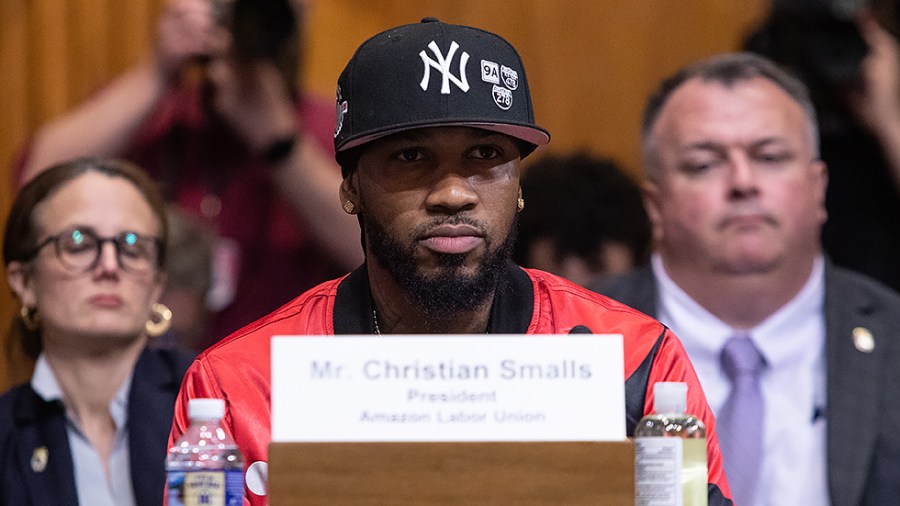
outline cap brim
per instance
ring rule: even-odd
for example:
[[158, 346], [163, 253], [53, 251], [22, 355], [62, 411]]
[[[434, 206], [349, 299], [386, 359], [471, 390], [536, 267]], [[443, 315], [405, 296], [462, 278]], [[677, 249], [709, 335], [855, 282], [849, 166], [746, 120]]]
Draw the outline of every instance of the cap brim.
[[345, 151], [393, 134], [415, 129], [435, 127], [458, 126], [467, 126], [502, 133], [538, 146], [547, 144], [550, 139], [549, 132], [535, 125], [521, 125], [504, 123], [482, 122], [467, 120], [463, 121], [425, 122], [408, 124], [372, 133], [359, 137], [349, 139], [337, 147], [337, 152]]

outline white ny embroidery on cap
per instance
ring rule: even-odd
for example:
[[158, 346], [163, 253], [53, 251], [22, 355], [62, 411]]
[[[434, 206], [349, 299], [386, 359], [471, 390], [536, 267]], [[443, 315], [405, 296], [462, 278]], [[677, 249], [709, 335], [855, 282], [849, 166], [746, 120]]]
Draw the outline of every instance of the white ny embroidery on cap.
[[451, 71], [450, 66], [459, 47], [455, 41], [451, 42], [449, 50], [445, 58], [435, 42], [431, 41], [427, 47], [434, 53], [436, 60], [431, 59], [423, 49], [419, 54], [424, 64], [424, 73], [420, 85], [423, 90], [427, 92], [430, 79], [430, 71], [432, 67], [436, 69], [442, 73], [442, 79], [441, 94], [450, 94], [450, 82], [453, 82], [458, 88], [464, 92], [468, 92], [469, 88], [465, 68], [470, 56], [466, 51], [462, 52], [459, 64], [459, 71], [460, 77], [454, 76]]

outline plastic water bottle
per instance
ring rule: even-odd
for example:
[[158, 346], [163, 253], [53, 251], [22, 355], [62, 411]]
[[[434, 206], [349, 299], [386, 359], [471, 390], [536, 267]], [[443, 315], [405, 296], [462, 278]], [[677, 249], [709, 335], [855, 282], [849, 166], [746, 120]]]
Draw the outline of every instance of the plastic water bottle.
[[678, 382], [659, 382], [654, 385], [654, 414], [643, 416], [635, 430], [635, 506], [706, 506], [708, 502], [708, 483], [706, 432], [705, 424], [695, 416], [686, 413], [687, 384]]
[[224, 400], [196, 398], [190, 400], [188, 405], [189, 427], [169, 450], [166, 462], [168, 506], [241, 506], [243, 502], [243, 484], [244, 460], [235, 442], [226, 434], [221, 425], [225, 407]]

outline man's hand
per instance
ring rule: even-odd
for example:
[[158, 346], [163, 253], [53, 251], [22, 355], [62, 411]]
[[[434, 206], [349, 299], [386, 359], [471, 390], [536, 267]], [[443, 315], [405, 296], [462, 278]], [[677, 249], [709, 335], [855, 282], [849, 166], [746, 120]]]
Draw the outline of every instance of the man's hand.
[[222, 49], [225, 29], [217, 25], [214, 19], [214, 7], [212, 2], [221, 0], [170, 0], [158, 22], [157, 33], [153, 55], [154, 64], [160, 73], [167, 78], [176, 74], [188, 60], [204, 57], [209, 57]]
[[207, 75], [214, 87], [214, 106], [219, 115], [240, 135], [254, 152], [261, 153], [274, 142], [297, 135], [299, 130], [290, 93], [286, 83], [273, 63], [261, 60], [245, 62], [229, 57], [215, 58], [210, 64]]
[[900, 48], [896, 39], [878, 24], [876, 20], [869, 15], [862, 15], [858, 20], [858, 26], [869, 48], [869, 53], [863, 60], [861, 69], [862, 79], [862, 88], [850, 94], [850, 105], [860, 122], [881, 140], [890, 136], [891, 132], [900, 128]]
[[880, 26], [870, 14], [864, 13], [857, 21], [861, 32], [869, 47], [869, 53], [862, 63], [863, 89], [851, 93], [849, 97], [850, 106], [860, 121], [878, 140], [888, 164], [895, 188], [900, 193], [900, 46], [895, 38]]

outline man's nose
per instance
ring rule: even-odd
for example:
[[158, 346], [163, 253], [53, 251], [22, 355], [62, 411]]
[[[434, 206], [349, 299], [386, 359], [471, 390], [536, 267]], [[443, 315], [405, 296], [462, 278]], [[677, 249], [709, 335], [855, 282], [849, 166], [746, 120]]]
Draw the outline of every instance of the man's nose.
[[448, 213], [454, 213], [471, 209], [478, 203], [478, 195], [473, 186], [473, 176], [467, 175], [462, 171], [451, 168], [437, 168], [438, 173], [426, 199], [426, 208], [430, 211]]
[[741, 195], [753, 194], [758, 191], [758, 174], [751, 159], [747, 153], [740, 152], [730, 154], [729, 190], [732, 194]]

